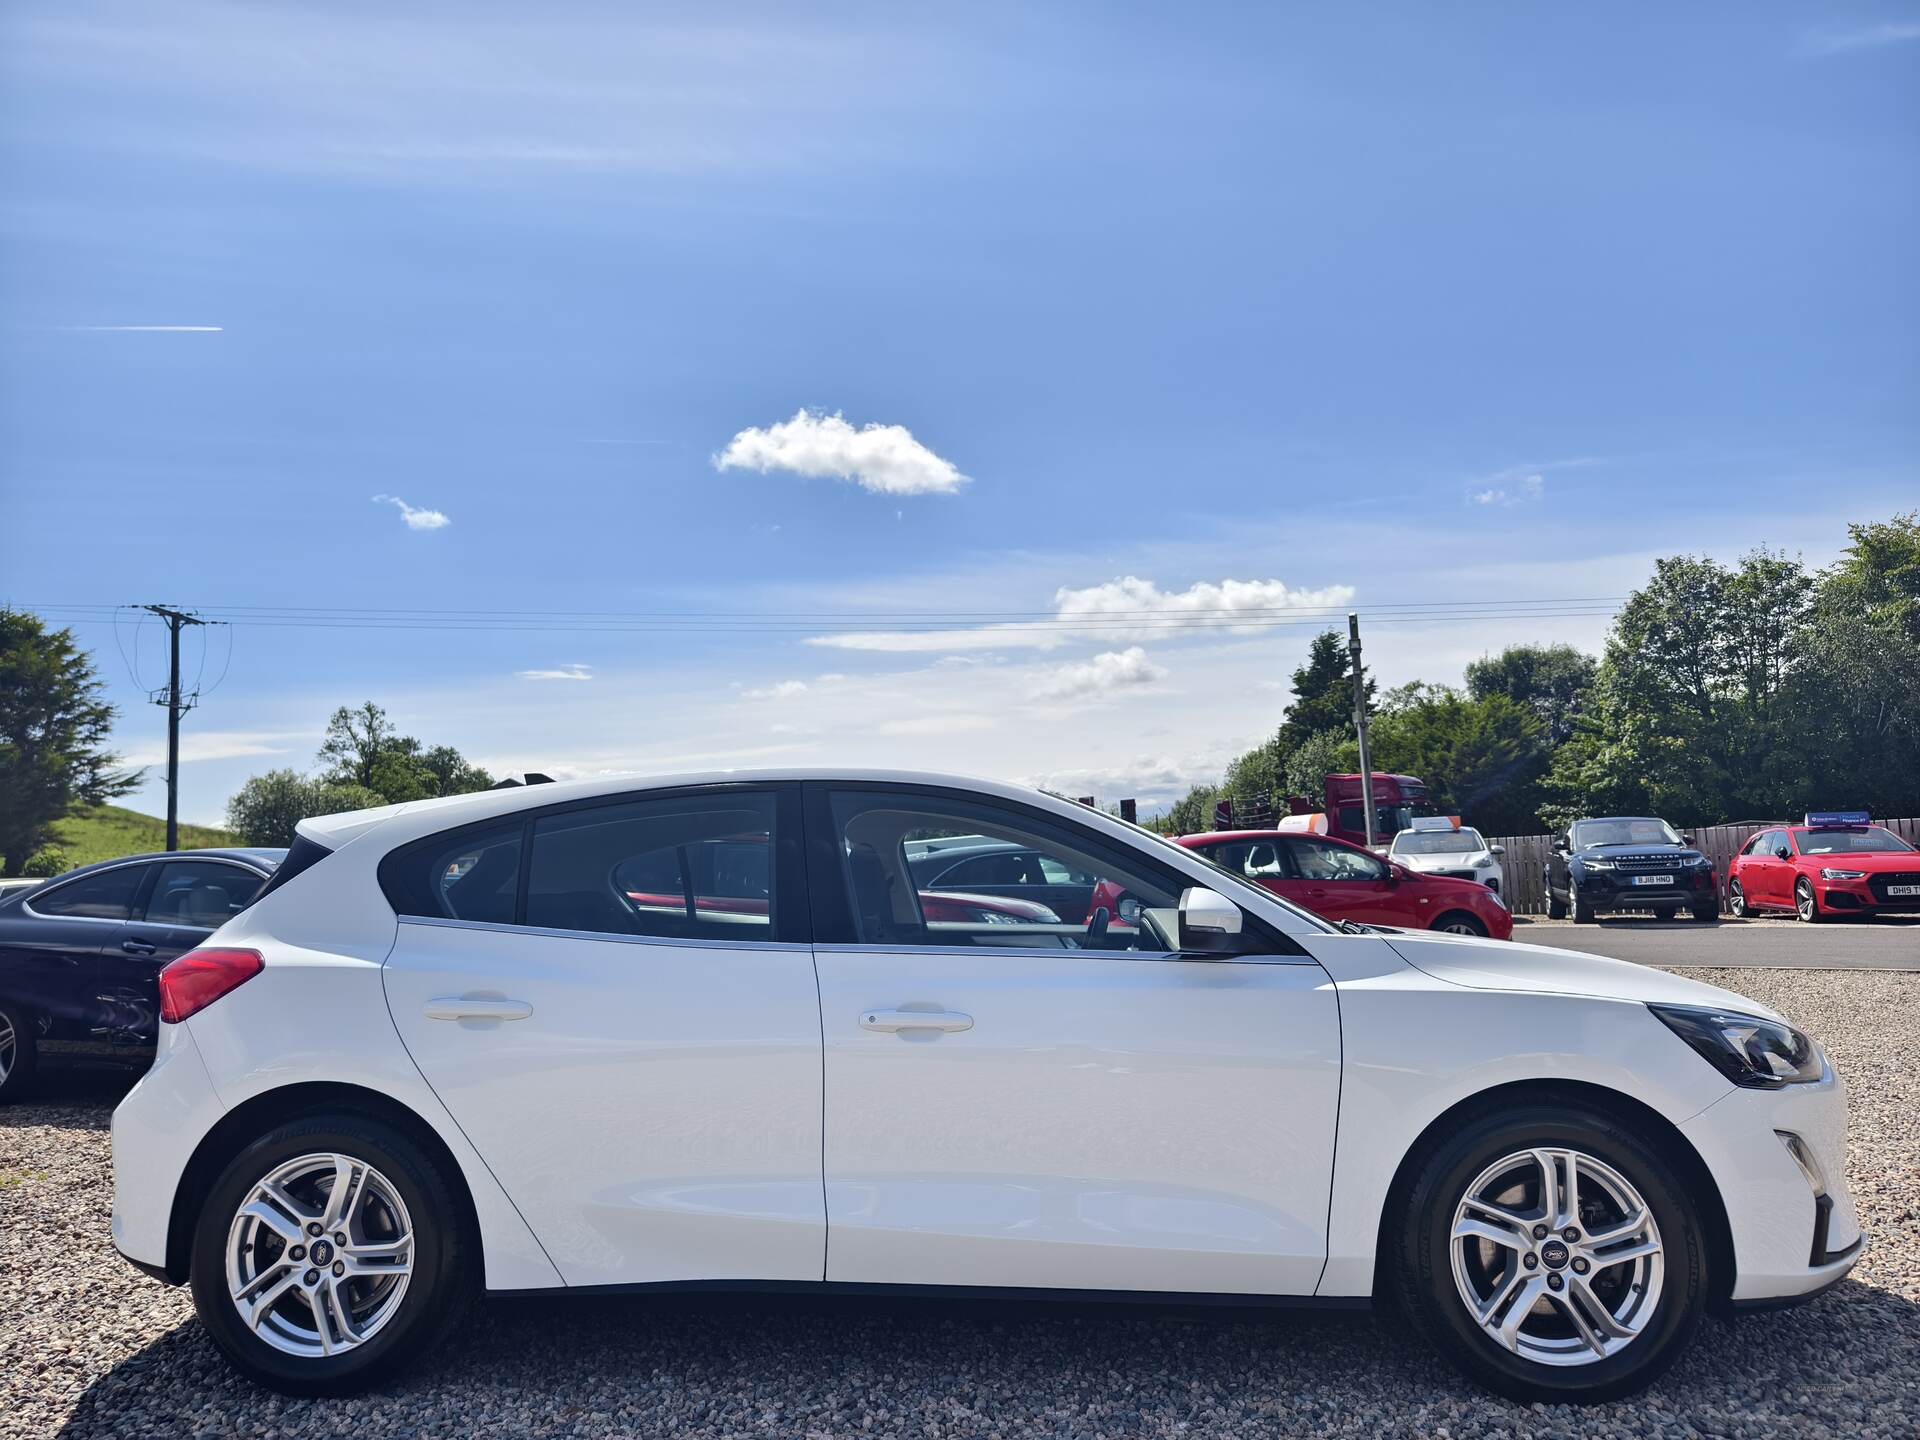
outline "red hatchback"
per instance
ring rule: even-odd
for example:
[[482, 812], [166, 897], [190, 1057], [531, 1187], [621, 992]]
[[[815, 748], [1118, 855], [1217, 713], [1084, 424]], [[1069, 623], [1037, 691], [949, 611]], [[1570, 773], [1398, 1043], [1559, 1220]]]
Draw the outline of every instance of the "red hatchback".
[[1731, 862], [1728, 883], [1730, 912], [1737, 917], [1767, 910], [1792, 910], [1805, 922], [1823, 921], [1836, 916], [1920, 911], [1920, 852], [1883, 827], [1871, 825], [1864, 814], [1843, 811], [1838, 816], [1808, 815], [1806, 824], [1766, 829], [1754, 835]]
[[1260, 830], [1211, 832], [1177, 837], [1177, 842], [1322, 918], [1413, 929], [1430, 929], [1511, 939], [1513, 916], [1493, 891], [1477, 882], [1417, 873], [1383, 859], [1360, 846], [1323, 835]]

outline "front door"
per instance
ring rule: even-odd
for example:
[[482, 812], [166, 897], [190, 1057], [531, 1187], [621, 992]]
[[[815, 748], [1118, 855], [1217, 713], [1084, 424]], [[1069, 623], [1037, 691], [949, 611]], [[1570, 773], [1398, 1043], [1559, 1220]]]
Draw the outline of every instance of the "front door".
[[[1185, 958], [1169, 948], [1183, 879], [1127, 847], [1024, 807], [925, 788], [810, 789], [809, 848], [825, 1045], [828, 1279], [851, 1282], [1120, 1290], [1310, 1294], [1324, 1264], [1328, 1190], [1339, 1074], [1339, 1033], [1333, 984], [1319, 966], [1276, 932], [1238, 958]], [[1083, 925], [925, 920], [904, 851], [909, 841], [981, 833], [1018, 842], [1146, 907], [1138, 926], [1111, 927], [1101, 906]]]
[[1779, 906], [1791, 903], [1791, 865], [1777, 857], [1777, 849], [1785, 843], [1784, 832], [1770, 831], [1759, 837], [1752, 851], [1742, 866], [1741, 880], [1749, 902], [1763, 906]]
[[1282, 842], [1288, 847], [1294, 875], [1306, 908], [1329, 918], [1354, 920], [1363, 923], [1422, 928], [1431, 918], [1416, 912], [1416, 885], [1396, 883], [1389, 864], [1365, 850], [1309, 836], [1289, 835]]
[[48, 1053], [88, 1053], [105, 1046], [112, 1018], [103, 1010], [98, 997], [98, 972], [102, 955], [132, 912], [137, 895], [151, 870], [149, 863], [130, 863], [96, 870], [65, 881], [57, 881], [24, 897], [0, 938], [0, 984], [8, 998], [49, 1022], [41, 1044]]
[[712, 1279], [821, 1280], [826, 1228], [821, 1183], [821, 1049], [818, 998], [806, 933], [795, 792], [709, 787], [673, 795], [587, 803], [416, 843], [391, 862], [387, 885], [403, 918], [385, 972], [390, 1011], [413, 1057], [571, 1286]]

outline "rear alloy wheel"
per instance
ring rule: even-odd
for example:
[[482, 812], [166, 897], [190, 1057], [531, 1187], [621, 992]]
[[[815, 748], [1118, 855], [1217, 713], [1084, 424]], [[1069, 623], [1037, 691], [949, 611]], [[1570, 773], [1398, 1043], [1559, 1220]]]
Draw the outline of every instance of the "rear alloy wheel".
[[1795, 909], [1797, 917], [1800, 921], [1810, 923], [1820, 923], [1829, 918], [1820, 910], [1813, 887], [1808, 879], [1801, 877], [1795, 884]]
[[266, 1135], [236, 1158], [214, 1185], [196, 1231], [191, 1274], [197, 1310], [214, 1339], [241, 1370], [260, 1383], [295, 1394], [340, 1394], [365, 1388], [442, 1334], [467, 1289], [458, 1206], [438, 1165], [404, 1136], [366, 1118], [341, 1115], [290, 1123]]
[[1488, 934], [1487, 928], [1475, 917], [1464, 912], [1455, 911], [1443, 915], [1430, 927], [1437, 932], [1483, 937]]
[[1751, 913], [1748, 906], [1742, 885], [1737, 879], [1729, 880], [1728, 895], [1728, 911], [1735, 918], [1742, 919], [1749, 918]]
[[6, 1103], [22, 1097], [30, 1086], [37, 1062], [37, 1048], [32, 1018], [24, 1012], [10, 1005], [0, 1006], [0, 1103]]
[[1410, 1198], [1398, 1260], [1402, 1298], [1430, 1336], [1470, 1373], [1497, 1391], [1522, 1401], [1591, 1402], [1615, 1398], [1643, 1387], [1668, 1366], [1691, 1337], [1703, 1308], [1706, 1280], [1699, 1222], [1684, 1187], [1662, 1156], [1607, 1114], [1537, 1106], [1518, 1113], [1484, 1118], [1447, 1142], [1422, 1173]]

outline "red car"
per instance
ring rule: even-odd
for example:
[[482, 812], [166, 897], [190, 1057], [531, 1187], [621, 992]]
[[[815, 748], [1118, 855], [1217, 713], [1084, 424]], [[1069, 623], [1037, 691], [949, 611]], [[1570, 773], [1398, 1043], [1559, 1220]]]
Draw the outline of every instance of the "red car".
[[1819, 922], [1838, 916], [1920, 911], [1920, 851], [1883, 827], [1872, 825], [1864, 811], [1808, 814], [1802, 825], [1777, 827], [1757, 832], [1732, 860], [1729, 872], [1729, 909], [1736, 918], [1767, 910], [1793, 910], [1803, 922]]
[[1362, 847], [1325, 835], [1260, 830], [1212, 832], [1178, 837], [1176, 842], [1249, 879], [1300, 907], [1324, 918], [1412, 929], [1429, 929], [1510, 939], [1513, 927], [1512, 915], [1494, 892], [1478, 882], [1419, 874], [1383, 859]]

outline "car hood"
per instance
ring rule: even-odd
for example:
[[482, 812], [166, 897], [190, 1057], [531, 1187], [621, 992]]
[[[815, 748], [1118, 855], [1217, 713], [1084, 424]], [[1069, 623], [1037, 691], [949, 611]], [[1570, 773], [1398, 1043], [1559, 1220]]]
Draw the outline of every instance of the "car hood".
[[1671, 845], [1664, 842], [1652, 842], [1641, 844], [1613, 844], [1587, 847], [1571, 852], [1574, 858], [1594, 857], [1611, 858], [1622, 855], [1631, 855], [1690, 856], [1702, 854], [1697, 847], [1688, 845]]
[[1409, 856], [1392, 856], [1393, 861], [1415, 871], [1462, 868], [1472, 868], [1473, 863], [1486, 852], [1473, 851], [1448, 854]]
[[1410, 965], [1438, 979], [1467, 988], [1559, 994], [1640, 1002], [1725, 1008], [1752, 1015], [1779, 1018], [1776, 1011], [1737, 993], [1638, 964], [1556, 948], [1429, 932], [1387, 933], [1387, 943]]
[[1841, 869], [1850, 869], [1873, 873], [1920, 871], [1920, 855], [1912, 852], [1866, 852], [1853, 854], [1805, 855], [1795, 857], [1801, 865]]

